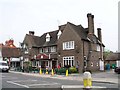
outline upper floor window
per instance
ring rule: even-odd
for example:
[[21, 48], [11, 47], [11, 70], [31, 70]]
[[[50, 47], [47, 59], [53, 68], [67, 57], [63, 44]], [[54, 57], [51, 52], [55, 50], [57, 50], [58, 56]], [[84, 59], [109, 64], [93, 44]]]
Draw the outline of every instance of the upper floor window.
[[40, 47], [39, 52], [42, 53], [44, 52], [42, 47], [41, 49]]
[[47, 48], [44, 48], [44, 52], [49, 52], [49, 47], [45, 47]]
[[60, 29], [57, 35], [58, 40], [59, 38], [62, 33]]
[[28, 48], [26, 44], [23, 45], [24, 51], [24, 53], [26, 54], [30, 53], [29, 52]]
[[74, 49], [74, 41], [67, 41], [69, 42], [64, 42], [63, 45], [63, 50], [67, 50]]
[[100, 51], [100, 45], [97, 45], [97, 51]]
[[54, 46], [52, 47], [50, 47], [50, 52], [56, 52], [56, 47]]
[[47, 33], [46, 38], [46, 42], [49, 42], [50, 41], [50, 37], [49, 33]]

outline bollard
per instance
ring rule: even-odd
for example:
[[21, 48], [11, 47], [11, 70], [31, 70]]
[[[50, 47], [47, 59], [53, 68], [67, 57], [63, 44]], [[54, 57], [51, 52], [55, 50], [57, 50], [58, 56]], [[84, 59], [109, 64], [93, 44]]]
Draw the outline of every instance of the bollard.
[[39, 73], [42, 74], [42, 70], [41, 67]]
[[53, 77], [54, 73], [53, 68], [51, 74]]
[[83, 82], [84, 84], [84, 88], [87, 88], [85, 89], [90, 88], [92, 87], [92, 82], [91, 73], [86, 71], [87, 72], [84, 72]]
[[48, 74], [48, 68], [46, 68], [46, 74]]
[[68, 68], [66, 71], [66, 76], [68, 76]]

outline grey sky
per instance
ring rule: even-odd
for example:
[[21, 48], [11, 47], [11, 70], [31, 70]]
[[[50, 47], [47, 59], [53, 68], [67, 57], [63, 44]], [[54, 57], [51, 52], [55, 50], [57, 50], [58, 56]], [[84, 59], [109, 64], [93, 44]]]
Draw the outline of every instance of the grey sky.
[[46, 32], [52, 31], [58, 29], [58, 25], [62, 25], [68, 23], [66, 22], [70, 22], [77, 25], [81, 24], [82, 26], [86, 28], [88, 24], [87, 21], [87, 13], [92, 13], [94, 16], [95, 28], [95, 33], [97, 33], [97, 30], [96, 30], [98, 27], [102, 28], [103, 40], [104, 45], [105, 43], [106, 49], [108, 49], [113, 51], [117, 51], [118, 49], [118, 1], [120, 0], [0, 0], [0, 43], [4, 43], [6, 39], [7, 40], [11, 38], [13, 38], [15, 42], [15, 45], [19, 46], [19, 42], [22, 42], [26, 33], [28, 33], [31, 29], [31, 31], [35, 31], [35, 35], [39, 36]]

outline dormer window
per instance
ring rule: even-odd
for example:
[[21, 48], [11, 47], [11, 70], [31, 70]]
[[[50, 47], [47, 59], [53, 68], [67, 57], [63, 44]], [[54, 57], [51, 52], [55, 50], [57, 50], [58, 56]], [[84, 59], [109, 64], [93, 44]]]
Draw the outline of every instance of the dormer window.
[[59, 38], [62, 33], [60, 29], [57, 35], [58, 40]]
[[47, 33], [46, 38], [46, 42], [49, 42], [50, 41], [50, 37], [49, 33]]

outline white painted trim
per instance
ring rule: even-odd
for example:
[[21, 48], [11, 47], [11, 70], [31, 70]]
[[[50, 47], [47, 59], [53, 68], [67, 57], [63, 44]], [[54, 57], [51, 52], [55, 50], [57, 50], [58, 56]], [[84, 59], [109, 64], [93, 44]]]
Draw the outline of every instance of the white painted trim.
[[[63, 85], [61, 86], [62, 90], [64, 88], [84, 88], [84, 86], [82, 85]], [[93, 86], [90, 88], [106, 88], [108, 87], [100, 86]]]
[[48, 85], [55, 85], [60, 83], [49, 83], [47, 84], [31, 84], [27, 86], [37, 86]]
[[29, 88], [29, 86], [16, 83], [11, 81], [7, 81], [7, 83], [9, 83], [19, 86], [27, 88]]

